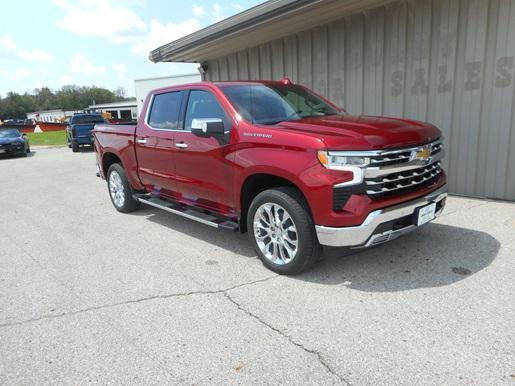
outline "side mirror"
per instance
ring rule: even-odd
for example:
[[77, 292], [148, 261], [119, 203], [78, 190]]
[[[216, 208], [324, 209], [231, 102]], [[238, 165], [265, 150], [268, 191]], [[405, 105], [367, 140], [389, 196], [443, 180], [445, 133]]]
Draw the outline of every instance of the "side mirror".
[[223, 136], [225, 132], [224, 124], [222, 120], [218, 118], [203, 118], [201, 119], [192, 119], [192, 125], [191, 130], [193, 134], [204, 136]]
[[26, 133], [22, 133], [22, 137], [26, 138], [27, 137]]

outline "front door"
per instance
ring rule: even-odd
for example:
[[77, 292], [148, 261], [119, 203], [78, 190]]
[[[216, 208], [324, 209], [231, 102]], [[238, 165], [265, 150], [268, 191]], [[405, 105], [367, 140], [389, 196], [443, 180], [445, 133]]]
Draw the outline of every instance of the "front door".
[[[226, 156], [229, 150], [229, 139], [232, 122], [214, 95], [206, 89], [189, 90], [186, 107], [183, 130], [174, 131], [175, 144], [174, 159], [176, 178], [176, 190], [178, 194], [177, 198], [181, 201], [231, 216], [235, 215], [231, 192], [231, 180], [230, 169]], [[222, 137], [211, 137], [195, 135], [191, 131], [192, 124], [197, 120], [209, 120], [212, 119], [221, 119], [224, 123], [226, 134]]]
[[174, 132], [177, 128], [178, 124], [179, 112], [181, 108], [183, 93], [182, 91], [172, 91], [153, 95], [152, 99], [149, 105], [149, 112], [146, 118], [141, 120], [137, 130], [135, 141], [135, 145], [138, 168], [138, 173], [141, 181], [148, 191], [154, 191], [169, 196], [174, 189], [174, 168], [173, 159], [174, 139]]

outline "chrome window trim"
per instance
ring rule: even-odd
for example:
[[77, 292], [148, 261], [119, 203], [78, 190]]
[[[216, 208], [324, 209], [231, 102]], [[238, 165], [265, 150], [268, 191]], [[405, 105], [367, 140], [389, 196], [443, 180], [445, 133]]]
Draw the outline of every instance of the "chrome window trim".
[[[184, 128], [182, 129], [162, 129], [151, 126], [148, 120], [149, 118], [151, 109], [156, 95], [160, 95], [172, 92], [191, 91], [196, 89], [188, 89], [184, 90], [180, 89], [182, 90], [170, 91], [165, 92], [158, 94], [152, 94], [148, 106], [145, 116], [144, 122], [146, 126], [153, 130], [157, 131], [176, 132], [191, 133], [192, 131]], [[232, 130], [226, 130], [223, 134], [229, 134]], [[228, 114], [229, 120], [234, 124], [234, 123]], [[197, 89], [202, 91], [207, 91], [209, 90]], [[225, 111], [222, 106], [221, 107], [225, 113]], [[187, 109], [187, 104], [186, 107]]]

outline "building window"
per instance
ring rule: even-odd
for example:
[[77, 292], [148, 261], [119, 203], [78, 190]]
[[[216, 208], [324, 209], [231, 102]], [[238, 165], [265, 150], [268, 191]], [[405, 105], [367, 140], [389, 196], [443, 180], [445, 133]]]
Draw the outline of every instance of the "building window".
[[131, 110], [120, 110], [120, 116], [122, 120], [130, 120], [132, 119]]
[[118, 111], [116, 110], [109, 110], [105, 112], [111, 114], [111, 119], [119, 119]]

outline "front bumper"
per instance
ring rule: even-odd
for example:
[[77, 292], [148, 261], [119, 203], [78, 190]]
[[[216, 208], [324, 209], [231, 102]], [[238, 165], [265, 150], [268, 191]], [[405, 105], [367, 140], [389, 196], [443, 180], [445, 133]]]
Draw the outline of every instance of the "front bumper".
[[436, 214], [436, 218], [442, 213], [447, 195], [447, 187], [444, 186], [420, 198], [387, 208], [376, 210], [370, 213], [362, 224], [358, 226], [346, 227], [337, 227], [315, 226], [318, 239], [321, 245], [336, 247], [343, 247], [362, 248], [377, 245], [394, 239], [417, 228], [415, 216], [417, 209], [431, 203], [437, 203]]
[[19, 144], [13, 145], [15, 144], [3, 144], [5, 145], [0, 145], [0, 155], [7, 154], [5, 155], [24, 154], [25, 152], [25, 145], [23, 144]]

